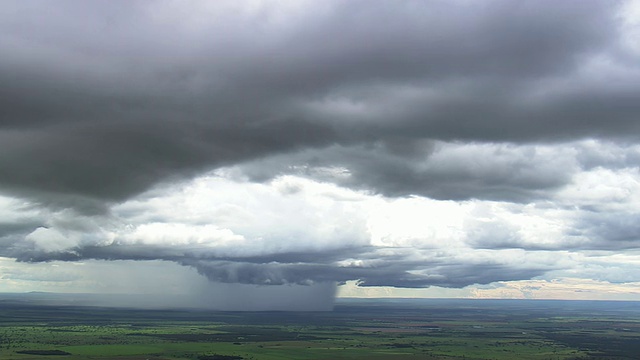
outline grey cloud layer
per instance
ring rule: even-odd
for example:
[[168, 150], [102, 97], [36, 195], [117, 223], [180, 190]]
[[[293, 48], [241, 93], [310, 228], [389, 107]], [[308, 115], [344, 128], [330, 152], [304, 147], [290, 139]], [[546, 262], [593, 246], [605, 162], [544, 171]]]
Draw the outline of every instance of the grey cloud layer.
[[[502, 142], [576, 138], [598, 135], [628, 137], [637, 132], [638, 82], [632, 76], [623, 83], [595, 83], [581, 72], [591, 58], [603, 56], [617, 66], [621, 62], [614, 5], [602, 2], [456, 4], [451, 2], [331, 2], [293, 11], [292, 16], [282, 15], [268, 5], [253, 13], [230, 4], [213, 5], [215, 12], [199, 2], [176, 13], [169, 3], [123, 5], [99, 1], [95, 9], [71, 1], [58, 4], [9, 2], [3, 5], [0, 71], [2, 99], [0, 165], [3, 170], [0, 181], [4, 189], [54, 205], [75, 206], [82, 200], [123, 200], [171, 177], [187, 177], [199, 171], [302, 148], [320, 148], [333, 144], [405, 143], [423, 139], [461, 139]], [[364, 173], [382, 182], [369, 184], [373, 188], [397, 187], [396, 193], [407, 192], [426, 175], [411, 169], [406, 183], [395, 183], [363, 158]], [[482, 185], [458, 195], [465, 198], [485, 191]], [[342, 106], [361, 108], [355, 114]], [[400, 156], [400, 162], [412, 159]]]
[[529, 201], [548, 197], [549, 193], [568, 183], [574, 173], [582, 167], [575, 155], [571, 145], [565, 148], [547, 147], [538, 147], [534, 145], [514, 146], [504, 144], [424, 143], [384, 144], [379, 142], [361, 146], [334, 146], [323, 149], [276, 156], [238, 165], [239, 171], [255, 181], [262, 181], [281, 174], [292, 173], [359, 189], [371, 189], [391, 197], [417, 195], [444, 200], [463, 200], [472, 198], [507, 201]]
[[[124, 202], [159, 184], [187, 179], [226, 166], [258, 182], [284, 174], [298, 174], [392, 197], [416, 195], [445, 200], [481, 199], [524, 203], [550, 198], [550, 194], [570, 183], [578, 170], [596, 167], [638, 167], [638, 151], [623, 151], [614, 159], [575, 143], [588, 138], [633, 143], [640, 133], [640, 83], [638, 54], [623, 45], [618, 3], [599, 1], [528, 2], [494, 1], [476, 3], [443, 1], [333, 1], [283, 5], [261, 3], [251, 10], [233, 2], [92, 2], [4, 1], [0, 10], [0, 192], [35, 202], [53, 211], [68, 209], [87, 215], [108, 216], [113, 204]], [[193, 266], [212, 280], [251, 283], [361, 280], [364, 285], [425, 286], [432, 285], [457, 286], [501, 280], [524, 279], [541, 274], [550, 267], [516, 267], [488, 262], [424, 266], [405, 259], [380, 269], [340, 267], [332, 263], [346, 257], [321, 259], [277, 254], [258, 259], [200, 258], [179, 248], [154, 248], [150, 246], [94, 247], [90, 241], [71, 252], [34, 252], [18, 239], [32, 223], [0, 225], [0, 243], [3, 253], [26, 261], [97, 259], [166, 259]], [[605, 219], [597, 226], [585, 215], [585, 233], [600, 239], [622, 224], [613, 239], [623, 248], [635, 247], [638, 230], [628, 219]], [[538, 144], [555, 144], [560, 154], [541, 151]], [[380, 256], [358, 247], [352, 257]], [[495, 244], [519, 244], [517, 239], [496, 239]], [[414, 271], [428, 268], [433, 274], [416, 275]]]
[[[310, 253], [277, 253], [248, 257], [216, 255], [216, 251], [199, 247], [132, 245], [113, 244], [105, 246], [81, 246], [58, 252], [40, 251], [32, 249], [21, 249], [15, 255], [19, 261], [33, 262], [50, 261], [74, 261], [87, 259], [106, 260], [162, 260], [171, 261], [197, 269], [200, 273], [215, 282], [268, 285], [286, 285], [290, 284], [309, 285], [321, 283], [344, 282], [357, 279], [361, 286], [386, 286], [415, 288], [432, 286], [461, 287], [474, 284], [485, 284], [497, 281], [520, 280], [533, 278], [558, 267], [552, 263], [536, 263], [532, 261], [521, 264], [514, 263], [509, 254], [495, 254], [506, 258], [500, 259], [480, 258], [474, 259], [457, 259], [458, 251], [434, 253], [429, 250], [397, 248], [376, 249], [372, 247], [350, 247]], [[346, 259], [357, 259], [365, 264], [339, 264]]]

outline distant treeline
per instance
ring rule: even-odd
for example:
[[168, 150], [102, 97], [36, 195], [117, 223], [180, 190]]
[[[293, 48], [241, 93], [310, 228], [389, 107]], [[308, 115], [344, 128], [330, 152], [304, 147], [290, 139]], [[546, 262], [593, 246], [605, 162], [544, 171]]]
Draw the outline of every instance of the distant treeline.
[[54, 355], [71, 355], [73, 354], [64, 351], [58, 350], [20, 350], [22, 351], [17, 351], [15, 352], [20, 354], [35, 355], [41, 355], [45, 356]]
[[198, 360], [243, 360], [243, 357], [230, 355], [222, 355], [215, 354], [211, 355], [204, 355], [198, 356]]

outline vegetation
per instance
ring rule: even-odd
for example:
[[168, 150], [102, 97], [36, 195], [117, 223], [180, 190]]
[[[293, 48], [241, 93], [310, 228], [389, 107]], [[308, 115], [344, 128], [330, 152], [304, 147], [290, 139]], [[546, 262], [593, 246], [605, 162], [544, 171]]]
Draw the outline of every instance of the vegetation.
[[58, 307], [36, 306], [14, 302], [0, 303], [0, 359], [15, 360], [41, 359], [98, 360], [114, 359], [125, 360], [178, 360], [375, 359], [565, 359], [636, 359], [640, 351], [640, 303], [513, 301], [442, 301], [432, 300], [391, 302], [343, 301], [334, 312], [320, 313], [176, 311], [161, 311], [75, 307]]

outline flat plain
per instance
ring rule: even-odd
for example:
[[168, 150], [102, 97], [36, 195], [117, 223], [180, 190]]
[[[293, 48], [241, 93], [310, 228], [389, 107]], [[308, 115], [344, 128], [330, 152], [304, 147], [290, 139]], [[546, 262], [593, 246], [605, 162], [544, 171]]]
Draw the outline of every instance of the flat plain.
[[391, 300], [368, 300], [340, 299], [332, 312], [221, 312], [206, 310], [149, 310], [63, 305], [49, 306], [16, 299], [0, 298], [0, 359], [121, 360], [180, 360], [372, 359], [570, 359], [627, 360], [640, 358], [640, 303], [595, 301], [397, 299]]

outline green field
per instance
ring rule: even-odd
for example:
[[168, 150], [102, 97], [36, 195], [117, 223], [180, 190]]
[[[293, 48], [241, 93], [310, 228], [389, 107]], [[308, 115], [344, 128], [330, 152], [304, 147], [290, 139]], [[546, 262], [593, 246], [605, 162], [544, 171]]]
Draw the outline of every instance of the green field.
[[279, 359], [528, 359], [638, 359], [640, 352], [640, 309], [636, 303], [568, 302], [458, 301], [411, 301], [399, 302], [345, 301], [336, 306], [336, 311], [314, 313], [262, 312], [160, 311], [62, 306], [38, 306], [17, 302], [0, 302], [0, 359], [66, 359], [70, 360], [101, 359], [139, 360], [150, 359], [199, 359], [203, 360], [248, 359], [274, 360]]

